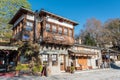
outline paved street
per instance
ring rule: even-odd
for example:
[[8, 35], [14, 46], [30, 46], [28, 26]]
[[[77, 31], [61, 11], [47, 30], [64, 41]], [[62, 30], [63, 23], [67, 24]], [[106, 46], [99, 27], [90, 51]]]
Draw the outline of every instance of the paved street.
[[101, 69], [103, 70], [99, 69], [101, 70], [97, 70], [85, 71], [76, 72], [73, 74], [65, 73], [58, 75], [56, 75], [48, 77], [39, 77], [33, 76], [19, 77], [7, 78], [1, 77], [0, 80], [120, 80], [120, 70], [118, 69]]

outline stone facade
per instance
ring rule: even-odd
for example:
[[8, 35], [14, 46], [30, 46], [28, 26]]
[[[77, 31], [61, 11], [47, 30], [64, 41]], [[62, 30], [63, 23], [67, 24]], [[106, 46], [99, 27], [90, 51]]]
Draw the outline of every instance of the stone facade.
[[24, 8], [20, 8], [13, 18], [11, 20], [9, 23], [13, 25], [13, 29], [12, 27], [13, 33], [13, 39], [16, 41], [20, 41], [18, 40], [25, 41], [31, 41], [40, 45], [40, 51], [39, 55], [41, 59], [42, 63], [44, 66], [48, 66], [48, 70], [50, 74], [56, 74], [62, 72], [60, 71], [65, 71], [67, 66], [68, 66], [68, 51], [74, 43], [74, 26], [78, 25], [79, 24], [73, 21], [60, 16], [54, 14], [50, 12], [43, 10], [42, 10], [39, 12], [34, 12]]

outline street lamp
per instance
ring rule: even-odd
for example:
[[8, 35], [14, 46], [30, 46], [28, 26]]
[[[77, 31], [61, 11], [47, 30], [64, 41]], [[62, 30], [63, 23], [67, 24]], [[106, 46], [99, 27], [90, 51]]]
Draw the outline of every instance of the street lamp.
[[108, 66], [110, 69], [110, 51], [111, 50], [107, 49], [107, 54], [108, 62]]

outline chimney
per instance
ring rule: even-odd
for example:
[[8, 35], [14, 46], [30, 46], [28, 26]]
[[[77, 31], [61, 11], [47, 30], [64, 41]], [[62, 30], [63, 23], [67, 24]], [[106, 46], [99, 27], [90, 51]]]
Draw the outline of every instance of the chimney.
[[75, 44], [82, 44], [82, 41], [80, 37], [79, 36], [76, 40], [75, 38]]
[[82, 42], [81, 38], [79, 36], [78, 40], [78, 44], [81, 44]]

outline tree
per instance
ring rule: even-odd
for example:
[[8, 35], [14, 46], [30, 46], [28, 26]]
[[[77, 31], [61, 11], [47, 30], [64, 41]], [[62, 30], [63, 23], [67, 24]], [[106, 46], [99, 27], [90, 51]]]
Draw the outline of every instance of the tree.
[[8, 36], [8, 34], [12, 33], [11, 32], [9, 33], [3, 32], [9, 29], [10, 31], [11, 27], [8, 23], [13, 16], [20, 7], [23, 6], [26, 8], [31, 9], [29, 2], [26, 0], [0, 0], [0, 28], [2, 31], [1, 30], [0, 34], [4, 34], [2, 35], [6, 37], [11, 37], [11, 35]]
[[100, 21], [95, 19], [96, 18], [90, 18], [92, 19], [88, 19], [84, 26], [86, 28], [82, 31], [81, 32], [80, 36], [84, 44], [89, 44], [87, 43], [91, 41], [92, 38], [93, 42], [95, 41], [96, 45], [100, 47], [105, 47], [106, 43], [107, 45], [107, 46], [111, 47], [113, 46], [117, 46], [120, 50], [120, 19], [118, 18], [114, 19], [110, 19], [108, 20], [102, 25]]
[[[94, 44], [100, 44], [101, 40], [100, 42], [101, 37], [101, 33], [103, 29], [103, 28], [100, 21], [94, 18], [90, 18], [92, 19], [88, 19], [84, 26], [85, 28], [81, 33], [80, 37], [81, 35], [81, 37], [84, 41], [85, 44], [86, 41], [85, 40], [88, 38], [84, 39], [86, 36], [92, 39], [90, 40], [93, 40]], [[89, 40], [88, 39], [88, 41], [89, 41]]]
[[[11, 44], [11, 45], [18, 46], [19, 51], [18, 49], [19, 52], [17, 57], [15, 58], [21, 57], [19, 56], [24, 56], [28, 61], [32, 61], [32, 57], [33, 58], [35, 59], [35, 63], [40, 64], [41, 64], [41, 61], [39, 55], [39, 51], [40, 53], [39, 48], [40, 50], [40, 45], [36, 43], [30, 42], [26, 42], [18, 41], [16, 42]], [[17, 60], [17, 59], [16, 58], [16, 60]]]
[[120, 44], [120, 19], [116, 18], [118, 19], [110, 19], [107, 21], [106, 22], [104, 25], [105, 29], [109, 30], [105, 33], [108, 35], [109, 35], [108, 38], [109, 42], [112, 42], [114, 44], [112, 45], [119, 46]]
[[96, 46], [95, 40], [91, 37], [93, 36], [90, 36], [90, 32], [89, 34], [88, 32], [84, 39], [84, 44], [87, 45], [92, 46]]

